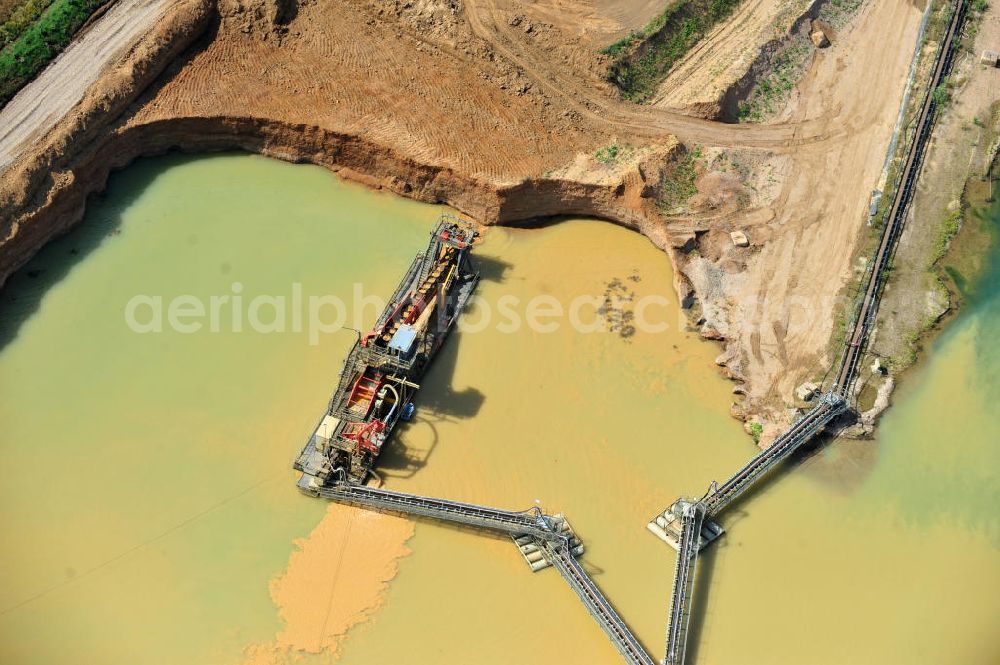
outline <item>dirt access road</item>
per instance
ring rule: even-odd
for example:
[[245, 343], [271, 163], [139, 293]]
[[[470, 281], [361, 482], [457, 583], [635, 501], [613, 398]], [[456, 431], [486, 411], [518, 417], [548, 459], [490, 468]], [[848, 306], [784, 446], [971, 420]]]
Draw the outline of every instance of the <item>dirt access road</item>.
[[63, 118], [82, 98], [87, 90], [99, 77], [104, 69], [177, 4], [177, 0], [119, 0], [107, 13], [96, 21], [43, 71], [39, 76], [19, 92], [0, 112], [0, 172]]

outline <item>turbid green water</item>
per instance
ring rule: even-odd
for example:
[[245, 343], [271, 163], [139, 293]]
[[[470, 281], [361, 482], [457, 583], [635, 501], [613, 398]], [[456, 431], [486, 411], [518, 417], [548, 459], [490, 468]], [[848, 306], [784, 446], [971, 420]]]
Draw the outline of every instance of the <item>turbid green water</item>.
[[[323, 515], [323, 505], [295, 494], [290, 463], [323, 406], [353, 333], [326, 335], [312, 347], [305, 333], [265, 334], [220, 325], [220, 332], [137, 334], [128, 329], [122, 312], [133, 295], [231, 295], [234, 281], [243, 284], [243, 295], [288, 294], [294, 281], [307, 293], [338, 294], [349, 300], [355, 280], [386, 293], [416, 252], [438, 211], [341, 184], [321, 169], [295, 168], [258, 158], [222, 156], [203, 159], [174, 158], [144, 161], [113, 177], [106, 198], [92, 206], [80, 230], [50, 246], [2, 292], [0, 370], [0, 468], [6, 470], [0, 488], [0, 662], [11, 665], [41, 663], [233, 663], [248, 643], [269, 637], [281, 626], [268, 594], [268, 580], [285, 569], [293, 538], [307, 535]], [[372, 228], [392, 235], [396, 242], [377, 242]]]
[[[0, 294], [0, 501], [0, 662], [20, 665], [112, 663], [239, 663], [247, 646], [268, 642], [282, 626], [267, 586], [287, 566], [293, 539], [306, 536], [324, 518], [323, 504], [297, 495], [288, 465], [322, 408], [353, 333], [324, 334], [311, 346], [307, 332], [236, 332], [224, 307], [218, 331], [135, 333], [125, 324], [124, 307], [136, 294], [213, 296], [275, 294], [336, 294], [351, 304], [356, 281], [370, 294], [388, 294], [441, 210], [346, 186], [322, 170], [243, 156], [146, 160], [114, 177], [106, 198], [92, 206], [82, 229], [49, 247]], [[416, 422], [403, 431], [383, 466], [389, 487], [519, 508], [539, 499], [548, 510], [564, 510], [587, 543], [586, 565], [656, 657], [661, 655], [674, 552], [643, 529], [646, 521], [680, 494], [700, 494], [712, 478], [721, 480], [754, 451], [728, 412], [730, 387], [710, 369], [716, 349], [678, 328], [667, 260], [636, 234], [603, 223], [572, 221], [533, 231], [491, 229], [478, 251], [486, 274], [473, 316], [495, 308], [499, 297], [613, 295], [616, 309], [630, 312], [644, 295], [667, 298], [651, 318], [671, 324], [666, 332], [598, 333], [482, 330], [454, 335], [425, 379]], [[997, 509], [1000, 370], [1000, 278], [993, 274], [886, 417], [877, 443], [836, 443], [778, 477], [723, 518], [728, 534], [701, 559], [692, 663], [955, 663], [992, 665], [1000, 660], [1000, 528]], [[381, 608], [348, 635], [339, 655], [319, 654], [306, 661], [506, 664], [523, 661], [615, 663], [618, 655], [554, 571], [531, 574], [509, 542], [420, 523]]]

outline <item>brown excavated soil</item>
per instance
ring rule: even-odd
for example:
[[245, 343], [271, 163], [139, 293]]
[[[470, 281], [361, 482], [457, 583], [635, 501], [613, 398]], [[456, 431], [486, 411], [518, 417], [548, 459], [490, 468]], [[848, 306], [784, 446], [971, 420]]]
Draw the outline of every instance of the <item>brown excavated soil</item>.
[[[921, 14], [908, 0], [870, 1], [832, 47], [816, 55], [789, 121], [768, 125], [726, 125], [662, 107], [642, 107], [622, 102], [603, 78], [606, 63], [597, 49], [647, 21], [660, 8], [647, 0], [607, 0], [569, 3], [561, 0], [242, 0], [179, 0], [142, 40], [114, 62], [69, 115], [7, 169], [0, 187], [0, 284], [42, 245], [80, 220], [87, 195], [103, 188], [108, 172], [140, 156], [176, 148], [193, 151], [239, 148], [290, 160], [322, 164], [349, 178], [420, 200], [445, 202], [484, 223], [512, 222], [559, 214], [592, 215], [640, 230], [674, 259], [679, 291], [701, 313], [703, 334], [725, 340], [726, 351], [720, 359], [748, 396], [737, 412], [762, 414], [773, 423], [787, 421], [793, 385], [828, 360], [835, 297], [850, 275], [849, 262], [889, 140]], [[711, 158], [700, 167], [699, 192], [682, 211], [664, 218], [656, 204], [661, 178], [696, 144]], [[614, 141], [633, 156], [608, 167], [594, 161], [593, 151]], [[733, 248], [728, 231], [745, 229], [752, 247]]]

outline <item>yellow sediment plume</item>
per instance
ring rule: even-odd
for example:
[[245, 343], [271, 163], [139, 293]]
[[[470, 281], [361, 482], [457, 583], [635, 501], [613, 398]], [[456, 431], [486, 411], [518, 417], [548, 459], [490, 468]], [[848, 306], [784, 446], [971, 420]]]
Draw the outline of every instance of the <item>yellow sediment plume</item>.
[[296, 542], [297, 550], [291, 555], [285, 573], [271, 582], [270, 592], [285, 626], [271, 643], [253, 645], [246, 650], [245, 665], [278, 665], [292, 661], [302, 653], [336, 652], [350, 628], [367, 620], [381, 605], [388, 583], [396, 575], [399, 559], [411, 553], [405, 543], [413, 534], [413, 523], [404, 519], [332, 503], [324, 518], [308, 537]]

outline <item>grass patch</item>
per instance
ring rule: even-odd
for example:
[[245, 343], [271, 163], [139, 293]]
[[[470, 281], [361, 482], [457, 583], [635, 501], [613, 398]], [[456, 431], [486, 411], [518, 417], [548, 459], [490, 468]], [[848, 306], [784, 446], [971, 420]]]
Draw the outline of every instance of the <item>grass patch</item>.
[[974, 42], [979, 30], [984, 12], [989, 8], [989, 3], [985, 0], [974, 0], [969, 6], [967, 12], [964, 29], [958, 38], [961, 40], [961, 46], [967, 53], [974, 53]]
[[665, 171], [660, 183], [659, 207], [663, 213], [670, 213], [685, 203], [689, 198], [696, 193], [695, 181], [697, 174], [696, 168], [697, 162], [701, 157], [701, 147], [696, 147], [691, 151], [687, 152], [677, 163], [673, 168]]
[[[837, 308], [835, 315], [835, 320], [831, 337], [831, 349], [840, 349], [846, 345], [848, 333], [850, 326], [854, 321], [857, 303], [857, 299], [851, 299]], [[852, 282], [851, 288], [855, 289], [860, 282], [856, 278]]]
[[614, 43], [600, 50], [600, 52], [613, 57], [617, 57], [622, 54], [625, 50], [632, 46], [637, 42], [641, 40], [643, 36], [641, 32], [633, 31], [628, 35], [620, 39]]
[[0, 50], [24, 34], [27, 29], [36, 22], [42, 14], [51, 4], [53, 0], [26, 0], [11, 8], [11, 12], [5, 17], [0, 25]]
[[993, 102], [990, 108], [989, 115], [986, 120], [976, 118], [976, 124], [984, 128], [983, 137], [984, 144], [989, 148], [993, 146], [1000, 138], [1000, 100]]
[[821, 7], [819, 15], [820, 19], [835, 27], [842, 27], [861, 6], [863, 0], [831, 0]]
[[755, 421], [750, 423], [749, 428], [751, 436], [755, 444], [759, 444], [761, 437], [763, 433], [763, 425], [760, 423]]
[[[936, 327], [941, 317], [932, 315], [928, 315], [918, 324], [917, 328], [908, 333], [898, 353], [887, 359], [887, 365], [891, 372], [899, 373], [915, 364], [922, 347], [926, 335]], [[934, 287], [946, 294], [950, 293], [942, 280], [939, 279]]]
[[932, 94], [933, 101], [938, 110], [944, 110], [951, 101], [951, 93], [947, 82], [938, 85], [934, 90]]
[[886, 364], [890, 371], [894, 374], [900, 373], [907, 368], [915, 364], [922, 334], [922, 330], [914, 330], [908, 334], [899, 353], [887, 359]]
[[600, 148], [594, 153], [595, 160], [604, 165], [610, 165], [616, 160], [620, 152], [618, 144], [610, 144], [610, 145]]
[[625, 99], [641, 103], [649, 100], [674, 65], [708, 32], [717, 24], [732, 14], [741, 0], [678, 0], [656, 17], [640, 32], [635, 32], [607, 47], [601, 51], [613, 58], [606, 77], [618, 87]]
[[960, 229], [963, 218], [963, 211], [959, 209], [948, 214], [939, 227], [929, 265], [932, 269], [945, 255], [951, 242], [957, 234]]
[[748, 98], [739, 104], [739, 118], [741, 122], [759, 122], [777, 110], [778, 105], [786, 100], [801, 74], [803, 66], [813, 51], [812, 45], [808, 37], [798, 36], [774, 55], [770, 70], [767, 75], [757, 82]]
[[65, 48], [79, 29], [99, 7], [109, 0], [53, 0], [47, 10], [21, 32], [16, 39], [0, 51], [0, 105], [6, 104], [17, 92]]
[[26, 0], [0, 0], [0, 25], [6, 22], [11, 16]]
[[[743, 101], [738, 105], [738, 117], [740, 122], [761, 122], [778, 111], [787, 101], [790, 94], [810, 62], [816, 49], [809, 36], [810, 23], [806, 22], [783, 38], [782, 42], [772, 54], [767, 56], [766, 73], [758, 79]], [[821, 6], [817, 17], [825, 26], [837, 28], [845, 26], [856, 13], [862, 4], [862, 0], [830, 0]]]

